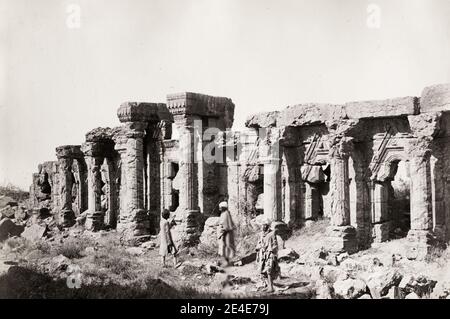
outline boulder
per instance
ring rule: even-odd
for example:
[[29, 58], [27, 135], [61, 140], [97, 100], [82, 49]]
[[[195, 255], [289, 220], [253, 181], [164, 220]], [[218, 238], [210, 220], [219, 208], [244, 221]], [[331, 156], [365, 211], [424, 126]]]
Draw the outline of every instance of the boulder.
[[349, 276], [348, 272], [340, 268], [333, 266], [326, 265], [328, 266], [324, 266], [320, 272], [321, 277], [326, 279], [329, 282], [333, 282], [346, 280]]
[[37, 241], [43, 237], [44, 237], [47, 231], [47, 226], [45, 225], [34, 224], [25, 229], [21, 236], [26, 239], [30, 241]]
[[0, 214], [5, 218], [14, 218], [15, 212], [16, 214], [17, 206], [12, 206], [8, 205], [0, 209]]
[[391, 287], [396, 286], [400, 283], [403, 277], [397, 270], [391, 270], [381, 269], [376, 272], [370, 275], [366, 281], [368, 286], [371, 291], [374, 290], [377, 292], [375, 294], [382, 296], [386, 295], [389, 291]]
[[25, 209], [22, 207], [17, 207], [17, 208], [14, 214], [14, 219], [17, 221], [22, 221], [26, 219], [28, 217], [26, 209]]
[[51, 262], [52, 266], [53, 267], [51, 267], [53, 271], [65, 271], [70, 263], [70, 259], [62, 255], [58, 255], [58, 256], [52, 258]]
[[287, 249], [283, 249], [278, 252], [278, 261], [283, 262], [288, 262], [286, 263], [292, 262], [299, 258], [299, 257], [298, 253], [294, 252], [296, 251], [290, 248], [285, 248]]
[[355, 299], [365, 294], [367, 289], [365, 282], [359, 279], [348, 279], [336, 281], [333, 285], [335, 296], [346, 299]]
[[0, 195], [0, 208], [2, 208], [6, 206], [13, 204], [11, 203], [15, 203], [17, 204], [14, 200], [14, 199], [8, 196], [6, 196], [2, 195], [1, 197]]
[[332, 299], [331, 290], [329, 285], [323, 280], [317, 280], [315, 284], [316, 299]]
[[219, 226], [220, 222], [220, 218], [218, 217], [208, 217], [210, 218], [206, 219], [203, 231], [200, 237], [200, 243], [201, 243], [208, 246], [213, 245], [213, 246], [217, 245], [217, 227]]
[[153, 241], [149, 241], [142, 243], [140, 247], [144, 249], [151, 250], [149, 249], [154, 249], [156, 247], [156, 243]]
[[387, 295], [386, 294], [386, 299], [403, 299], [403, 294], [400, 288], [395, 286], [394, 286], [392, 287], [391, 287]]
[[235, 262], [234, 261], [234, 266], [241, 266], [254, 262], [256, 259], [256, 253], [251, 253], [243, 257], [239, 260]]
[[2, 241], [10, 237], [16, 236], [20, 236], [24, 230], [24, 226], [15, 224], [11, 219], [7, 218], [0, 220], [0, 241]]
[[429, 296], [435, 287], [437, 282], [423, 275], [415, 276], [410, 274], [403, 277], [398, 287], [405, 293], [409, 293], [414, 292], [420, 297]]
[[207, 264], [205, 267], [207, 273], [210, 274], [221, 273], [225, 273], [225, 270], [222, 268], [218, 266], [211, 264]]
[[420, 299], [420, 297], [415, 293], [413, 292], [405, 296], [405, 299]]

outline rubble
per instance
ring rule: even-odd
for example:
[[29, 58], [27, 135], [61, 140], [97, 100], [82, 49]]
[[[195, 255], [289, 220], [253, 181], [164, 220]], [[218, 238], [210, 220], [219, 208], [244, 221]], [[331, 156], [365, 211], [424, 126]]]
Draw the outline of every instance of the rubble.
[[47, 231], [47, 225], [34, 224], [29, 227], [27, 227], [21, 236], [26, 239], [32, 242], [38, 241], [39, 240], [44, 237]]
[[24, 226], [15, 224], [11, 219], [7, 218], [0, 220], [0, 241], [4, 241], [6, 239], [10, 237], [19, 236], [23, 233], [24, 229]]

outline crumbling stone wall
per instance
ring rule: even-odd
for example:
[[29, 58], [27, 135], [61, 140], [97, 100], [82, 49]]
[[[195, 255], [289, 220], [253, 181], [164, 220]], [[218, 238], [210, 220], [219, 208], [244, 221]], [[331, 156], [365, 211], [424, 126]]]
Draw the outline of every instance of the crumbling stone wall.
[[[76, 218], [89, 229], [118, 228], [126, 242], [139, 242], [158, 232], [159, 218], [162, 209], [171, 209], [176, 222], [175, 237], [183, 245], [197, 244], [206, 219], [216, 216], [218, 201], [227, 200], [231, 214], [239, 221], [261, 213], [256, 206], [261, 198], [264, 216], [294, 227], [307, 225], [320, 218], [329, 218], [331, 224], [325, 235], [330, 250], [351, 252], [367, 247], [373, 242], [389, 240], [398, 218], [392, 213], [392, 184], [399, 161], [408, 166], [410, 173], [410, 220], [408, 236], [412, 254], [423, 255], [434, 241], [448, 241], [450, 237], [450, 96], [450, 85], [438, 85], [425, 88], [420, 97], [406, 97], [383, 100], [328, 104], [309, 103], [289, 106], [284, 109], [249, 116], [242, 131], [231, 131], [234, 115], [234, 104], [230, 99], [186, 92], [168, 95], [167, 104], [128, 102], [121, 105], [117, 114], [122, 125], [114, 128], [98, 128], [88, 133], [82, 146], [62, 146], [57, 149], [58, 161], [43, 163], [34, 175], [30, 193], [32, 206], [37, 209], [47, 207], [63, 227], [70, 227]], [[209, 154], [215, 161], [208, 161], [202, 154]], [[208, 232], [215, 223], [207, 222]]]

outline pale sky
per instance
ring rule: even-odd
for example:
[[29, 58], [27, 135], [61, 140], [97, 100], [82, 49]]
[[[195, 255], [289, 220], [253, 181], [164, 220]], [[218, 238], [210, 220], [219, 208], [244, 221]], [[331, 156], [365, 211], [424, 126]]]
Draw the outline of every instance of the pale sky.
[[[12, 183], [27, 189], [40, 161], [55, 160], [55, 146], [82, 143], [86, 132], [95, 127], [119, 125], [115, 111], [123, 101], [164, 102], [166, 94], [187, 91], [230, 97], [236, 105], [234, 128], [242, 128], [245, 118], [252, 113], [279, 109], [302, 102], [322, 102], [339, 103], [347, 101], [377, 99], [411, 95], [419, 96], [423, 87], [432, 84], [450, 82], [450, 0], [314, 0], [90, 0], [0, 0], [0, 184]], [[80, 9], [80, 28], [73, 28], [73, 8], [71, 4]], [[375, 4], [380, 10], [379, 29], [373, 19], [377, 11], [369, 4]]]

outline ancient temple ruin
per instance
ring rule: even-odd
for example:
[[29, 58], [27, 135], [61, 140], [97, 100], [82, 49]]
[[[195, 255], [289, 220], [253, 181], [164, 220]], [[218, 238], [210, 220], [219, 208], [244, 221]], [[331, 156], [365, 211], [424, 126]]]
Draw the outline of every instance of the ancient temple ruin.
[[[69, 227], [81, 222], [89, 230], [118, 229], [127, 242], [140, 242], [157, 233], [161, 209], [170, 209], [175, 215], [177, 239], [182, 244], [196, 244], [206, 219], [217, 214], [217, 204], [224, 199], [228, 201], [230, 211], [238, 220], [241, 216], [262, 214], [273, 220], [283, 222], [290, 227], [302, 227], [320, 218], [330, 218], [330, 226], [324, 236], [328, 250], [353, 252], [369, 247], [371, 243], [389, 240], [396, 234], [407, 236], [413, 253], [423, 257], [434, 242], [449, 242], [450, 236], [450, 85], [436, 85], [424, 89], [420, 97], [406, 97], [375, 101], [351, 102], [337, 105], [312, 103], [289, 106], [282, 110], [252, 115], [246, 121], [247, 130], [231, 131], [235, 106], [231, 99], [192, 93], [171, 94], [167, 96], [167, 103], [123, 103], [116, 112], [122, 125], [114, 128], [97, 128], [87, 133], [84, 144], [56, 147], [57, 160], [40, 164], [31, 187], [31, 200], [36, 214], [51, 213], [61, 227]], [[216, 160], [205, 159], [204, 153], [209, 155]]]

